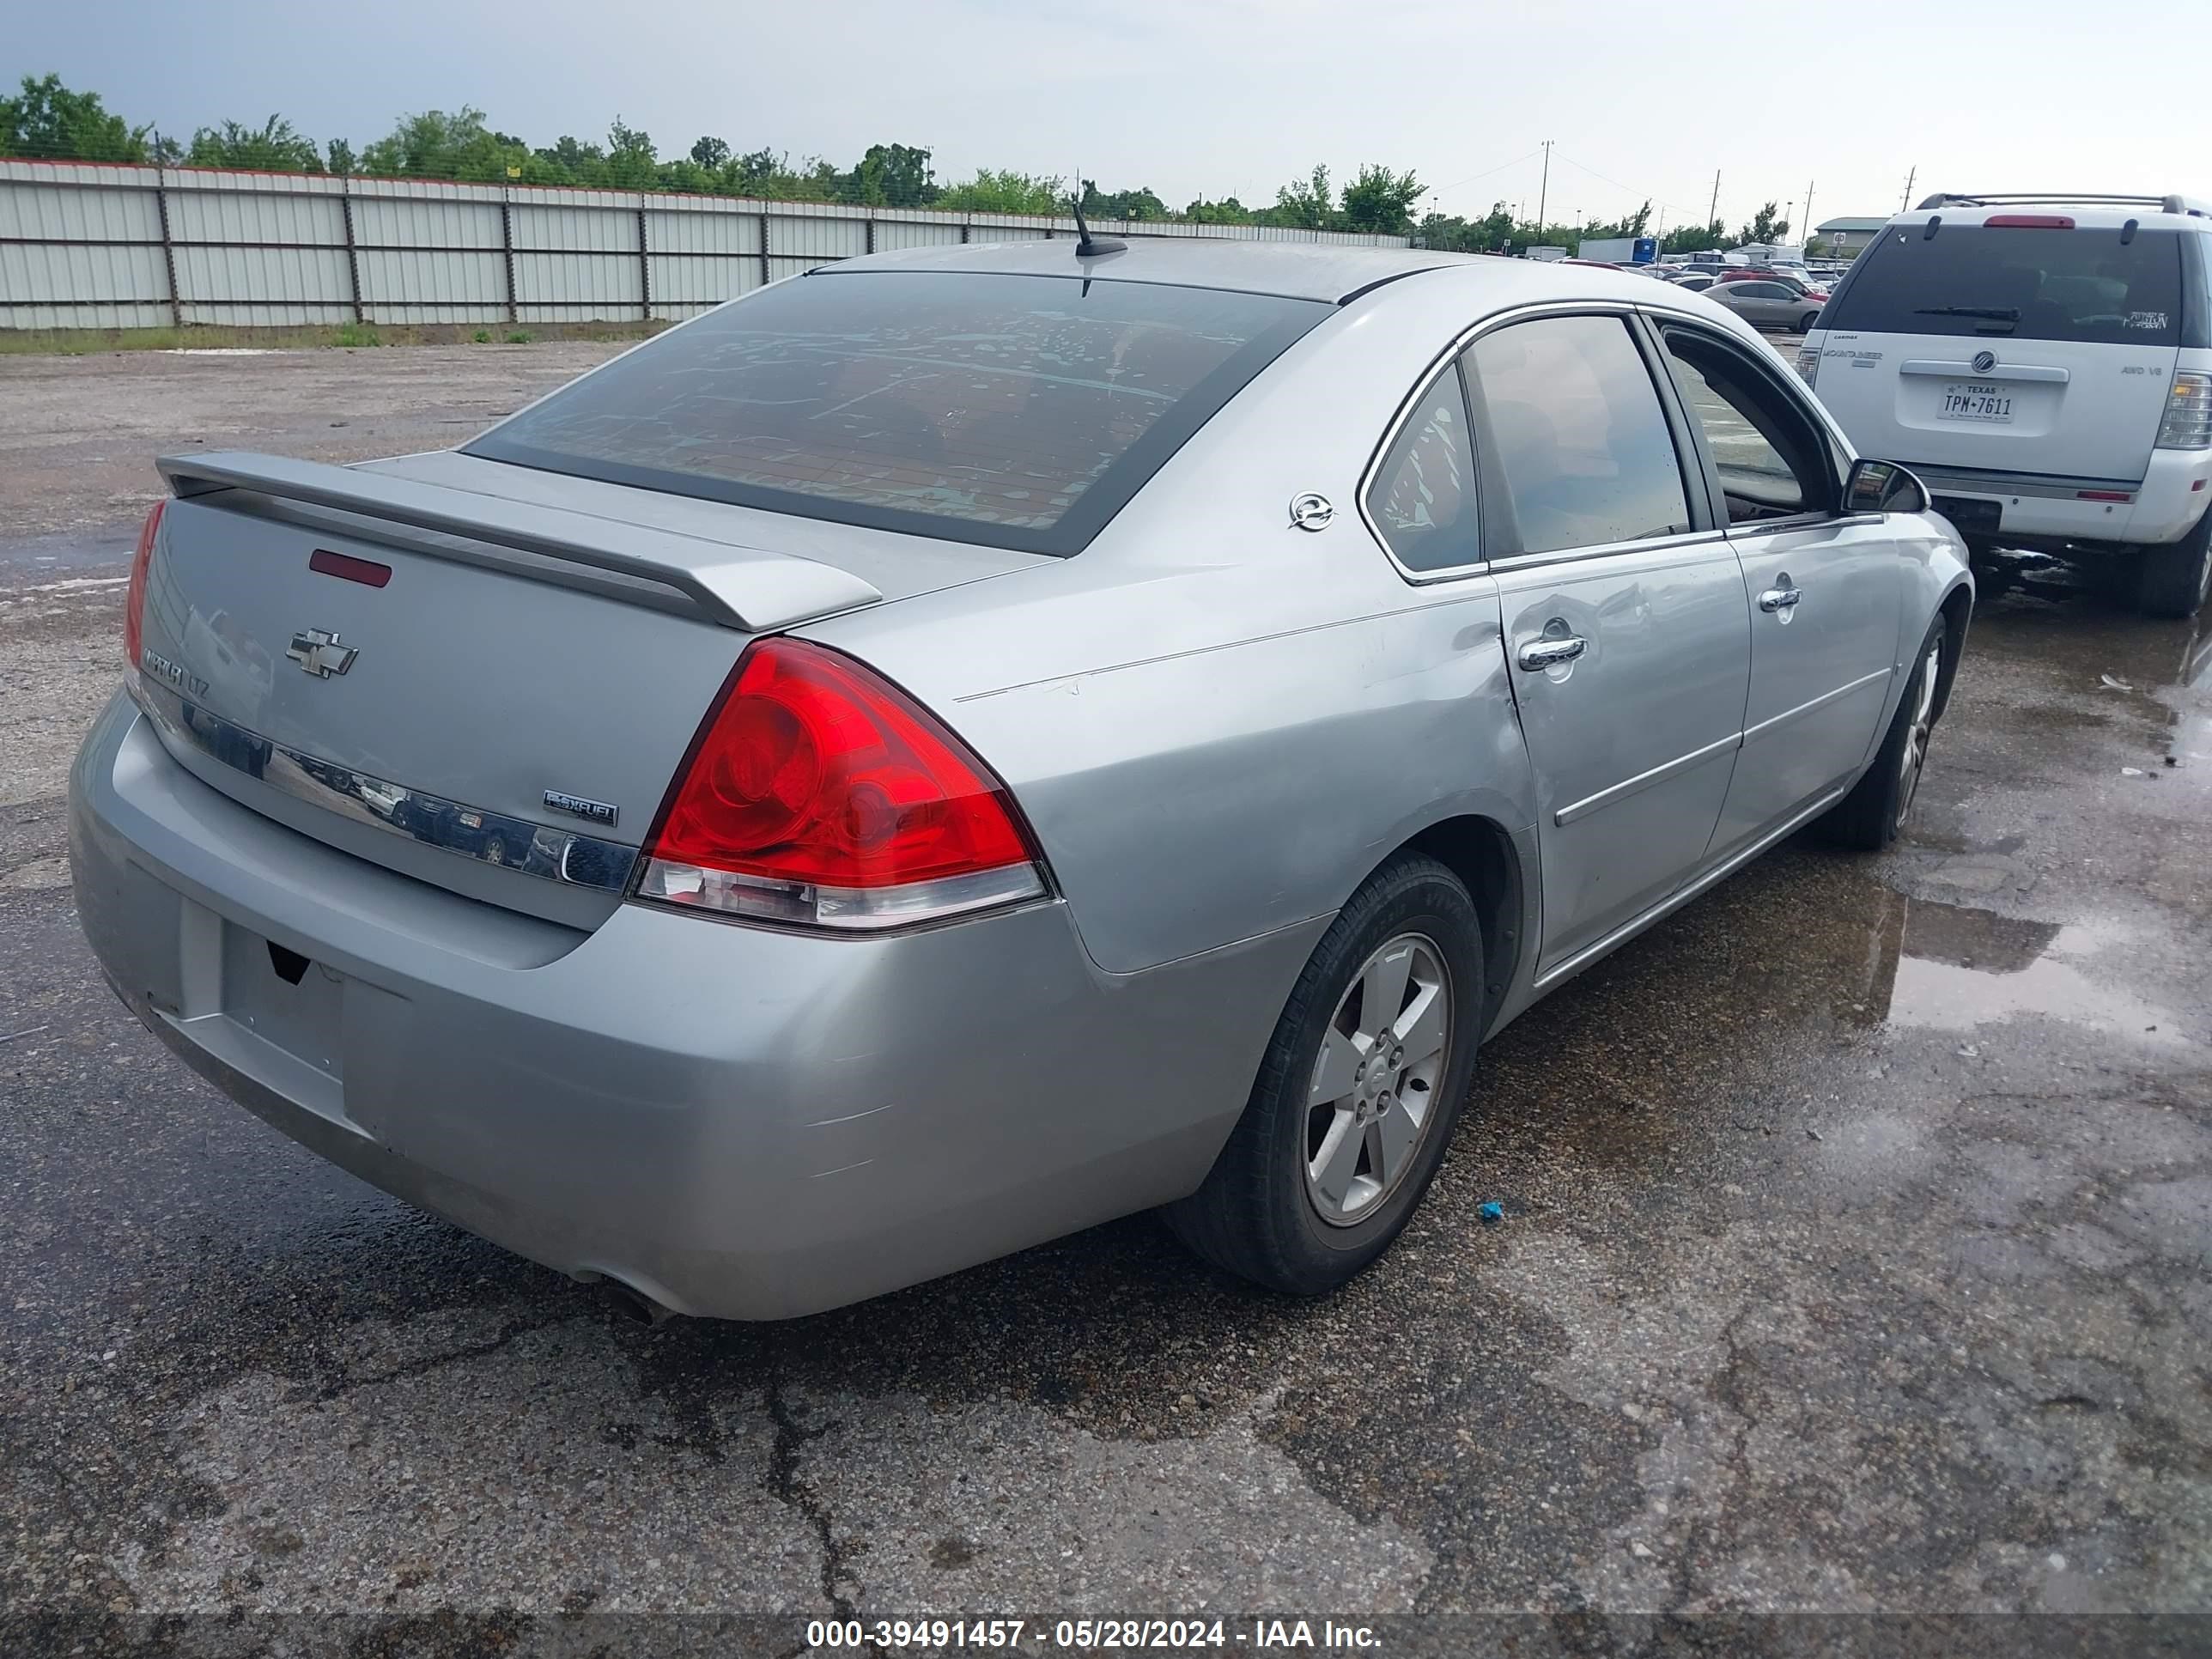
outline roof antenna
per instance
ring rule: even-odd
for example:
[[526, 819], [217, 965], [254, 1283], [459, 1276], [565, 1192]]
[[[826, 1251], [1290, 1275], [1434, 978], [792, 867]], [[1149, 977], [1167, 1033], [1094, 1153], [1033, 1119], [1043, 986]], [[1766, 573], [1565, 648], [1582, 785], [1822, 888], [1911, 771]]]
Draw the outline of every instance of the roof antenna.
[[1089, 228], [1081, 208], [1079, 196], [1071, 196], [1071, 204], [1079, 234], [1075, 252], [1079, 259], [1095, 258], [1125, 251], [1127, 244], [1121, 239], [1093, 237]]

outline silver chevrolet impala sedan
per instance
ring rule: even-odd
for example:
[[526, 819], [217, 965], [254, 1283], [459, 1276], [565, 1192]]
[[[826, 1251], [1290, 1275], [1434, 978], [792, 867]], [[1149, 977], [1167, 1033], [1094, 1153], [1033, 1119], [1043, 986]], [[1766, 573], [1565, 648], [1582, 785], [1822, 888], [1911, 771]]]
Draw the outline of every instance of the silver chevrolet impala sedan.
[[1437, 253], [1284, 245], [1054, 242], [876, 255], [762, 289], [642, 344], [456, 449], [343, 468], [236, 453], [166, 459], [127, 593], [127, 683], [90, 732], [72, 775], [71, 854], [82, 921], [116, 990], [155, 1035], [252, 1111], [345, 1169], [525, 1255], [663, 1310], [769, 1319], [848, 1304], [1152, 1206], [1204, 1257], [1283, 1291], [1327, 1291], [1388, 1249], [1422, 1198], [1468, 1103], [1480, 1122], [1480, 1042], [1587, 965], [1806, 823], [1879, 850], [1905, 817], [1961, 652], [1972, 595], [1960, 543], [1902, 468], [1861, 459], [1757, 335], [1704, 300], [1614, 271]]

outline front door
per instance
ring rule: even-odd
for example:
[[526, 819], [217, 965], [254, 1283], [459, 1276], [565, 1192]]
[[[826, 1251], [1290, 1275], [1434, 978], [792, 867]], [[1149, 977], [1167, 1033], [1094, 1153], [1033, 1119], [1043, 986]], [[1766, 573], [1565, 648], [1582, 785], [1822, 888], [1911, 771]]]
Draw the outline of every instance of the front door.
[[1714, 848], [1722, 854], [1741, 847], [1845, 787], [1864, 764], [1875, 744], [1898, 658], [1903, 579], [1893, 538], [1881, 515], [1847, 516], [1838, 510], [1841, 475], [1832, 440], [1795, 389], [1740, 344], [1695, 326], [1668, 325], [1662, 331], [1675, 385], [1696, 428], [1715, 496], [1724, 505], [1740, 562], [1751, 656], [1743, 740]]
[[1746, 697], [1750, 646], [1738, 560], [1723, 536], [1693, 516], [1681, 463], [1645, 350], [1624, 316], [1601, 313], [1545, 316], [1510, 324], [1478, 338], [1465, 360], [1482, 428], [1477, 453], [1483, 488], [1504, 520], [1490, 567], [1500, 586], [1504, 649], [1537, 783], [1543, 917], [1538, 972], [1558, 968], [1685, 885], [1704, 860], [1728, 791]]

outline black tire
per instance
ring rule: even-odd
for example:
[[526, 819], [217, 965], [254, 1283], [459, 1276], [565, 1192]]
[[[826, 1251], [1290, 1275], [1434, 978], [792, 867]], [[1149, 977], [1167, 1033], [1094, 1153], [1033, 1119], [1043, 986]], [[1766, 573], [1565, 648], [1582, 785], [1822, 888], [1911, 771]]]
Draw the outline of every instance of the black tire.
[[1801, 335], [1808, 334], [1816, 325], [1820, 313], [1817, 310], [1805, 313], [1796, 320], [1794, 331]]
[[1914, 741], [1917, 717], [1945, 649], [1948, 634], [1947, 620], [1939, 612], [1923, 641], [1914, 668], [1880, 749], [1856, 785], [1822, 820], [1830, 839], [1844, 848], [1869, 852], [1884, 851], [1895, 840], [1908, 814], [1919, 781], [1936, 716], [1930, 696], [1926, 732], [1918, 738], [1919, 762], [1908, 772], [1904, 763], [1906, 744]]
[[[1471, 1082], [1477, 1048], [1486, 1020], [1481, 922], [1466, 888], [1447, 867], [1424, 855], [1401, 852], [1384, 865], [1356, 891], [1315, 949], [1279, 1018], [1243, 1114], [1200, 1190], [1163, 1212], [1169, 1226], [1196, 1255], [1231, 1273], [1280, 1292], [1308, 1296], [1327, 1293], [1352, 1279], [1389, 1247], [1416, 1209], [1440, 1164]], [[1307, 1102], [1322, 1045], [1363, 969], [1384, 945], [1408, 933], [1434, 945], [1449, 994], [1450, 1022], [1423, 1125], [1400, 1176], [1357, 1220], [1338, 1225], [1324, 1219], [1307, 1182], [1314, 1112]]]
[[2136, 607], [2149, 617], [2184, 619], [2195, 614], [2212, 593], [2212, 510], [2208, 510], [2191, 531], [2176, 544], [2144, 546], [2138, 556], [2135, 586]]

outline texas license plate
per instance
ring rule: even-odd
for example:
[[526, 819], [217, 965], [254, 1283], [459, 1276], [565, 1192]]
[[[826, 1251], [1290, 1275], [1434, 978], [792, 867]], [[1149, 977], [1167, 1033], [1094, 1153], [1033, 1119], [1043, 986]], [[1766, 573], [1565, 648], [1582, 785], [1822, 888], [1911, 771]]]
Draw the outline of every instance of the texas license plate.
[[1979, 383], [1948, 383], [1943, 386], [1938, 414], [1943, 419], [1993, 423], [2010, 423], [2014, 421], [2013, 395], [1996, 386]]

